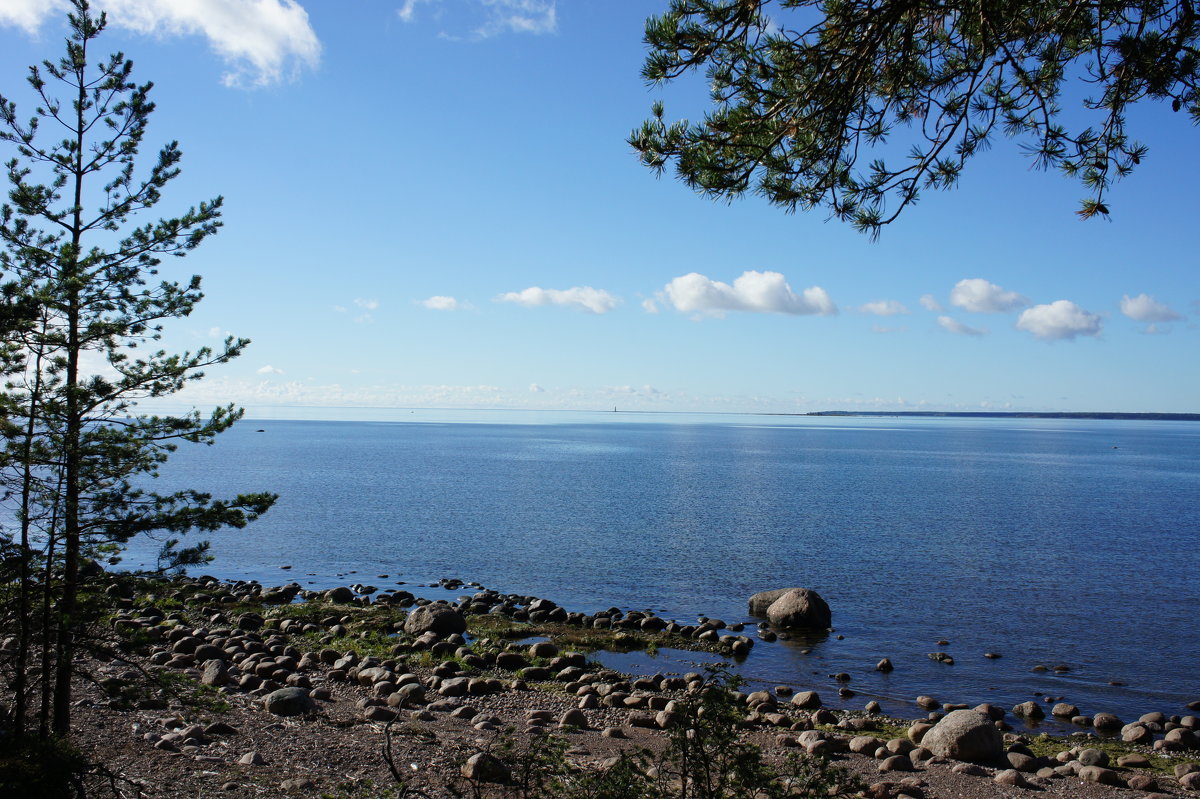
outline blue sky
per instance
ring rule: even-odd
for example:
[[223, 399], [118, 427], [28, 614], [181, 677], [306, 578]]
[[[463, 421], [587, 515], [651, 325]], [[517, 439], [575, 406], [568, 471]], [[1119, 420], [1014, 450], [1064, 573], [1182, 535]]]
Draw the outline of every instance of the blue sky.
[[[1200, 411], [1197, 355], [1200, 294], [1196, 249], [1197, 130], [1182, 115], [1154, 105], [1136, 110], [1130, 127], [1151, 149], [1141, 167], [1109, 194], [1113, 220], [1081, 222], [1073, 215], [1085, 190], [1071, 180], [1031, 170], [1014, 142], [1002, 141], [967, 167], [958, 190], [927, 194], [874, 242], [817, 212], [789, 216], [756, 199], [717, 204], [641, 167], [625, 139], [661, 97], [671, 118], [701, 116], [705, 89], [697, 82], [653, 90], [640, 79], [644, 17], [666, 3], [590, 3], [579, 0], [306, 0], [107, 0], [111, 25], [99, 45], [134, 59], [136, 78], [155, 81], [156, 111], [146, 150], [176, 138], [184, 150], [183, 175], [164, 192], [163, 215], [218, 194], [227, 198], [223, 232], [170, 270], [202, 274], [207, 297], [194, 314], [167, 329], [167, 346], [192, 349], [231, 333], [254, 340], [246, 354], [188, 390], [187, 403], [242, 403], [250, 416], [351, 418], [365, 408], [464, 407], [803, 412], [830, 409]], [[59, 0], [0, 0], [0, 92], [32, 110], [23, 79], [27, 65], [60, 54], [64, 26]]]

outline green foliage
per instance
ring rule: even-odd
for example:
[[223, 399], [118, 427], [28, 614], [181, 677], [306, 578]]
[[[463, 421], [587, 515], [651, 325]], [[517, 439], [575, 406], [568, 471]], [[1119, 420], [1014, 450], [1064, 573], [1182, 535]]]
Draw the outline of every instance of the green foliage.
[[477, 638], [523, 639], [543, 636], [561, 649], [588, 652], [601, 650], [616, 652], [646, 651], [651, 654], [664, 647], [687, 650], [725, 653], [727, 646], [719, 642], [708, 642], [665, 631], [658, 632], [636, 631], [619, 628], [598, 628], [582, 627], [560, 622], [544, 622], [534, 623], [515, 620], [502, 615], [485, 614], [467, 616], [468, 631]]
[[[89, 49], [106, 26], [105, 14], [93, 15], [87, 0], [72, 0], [65, 56], [31, 68], [26, 81], [35, 99], [33, 114], [23, 120], [14, 101], [0, 94], [0, 145], [6, 148], [7, 201], [0, 205], [0, 270], [8, 280], [0, 297], [0, 325], [8, 326], [0, 361], [8, 376], [0, 400], [5, 513], [15, 524], [0, 531], [0, 540], [14, 549], [18, 642], [14, 684], [17, 726], [23, 726], [31, 658], [39, 655], [43, 694], [53, 692], [52, 728], [64, 736], [69, 729], [71, 681], [78, 640], [95, 614], [82, 595], [88, 580], [88, 558], [115, 560], [125, 543], [139, 534], [165, 533], [162, 567], [171, 571], [207, 561], [207, 544], [180, 547], [180, 534], [243, 526], [268, 509], [276, 496], [260, 492], [220, 500], [200, 491], [154, 492], [144, 487], [181, 442], [209, 444], [243, 415], [233, 405], [176, 416], [138, 414], [138, 403], [169, 396], [203, 375], [205, 369], [236, 358], [249, 342], [229, 337], [222, 346], [175, 354], [154, 348], [166, 321], [188, 316], [202, 297], [198, 275], [174, 280], [158, 275], [166, 256], [185, 256], [220, 228], [221, 197], [201, 202], [176, 215], [147, 222], [138, 217], [161, 202], [163, 189], [178, 175], [181, 153], [176, 141], [166, 144], [147, 168], [138, 169], [138, 158], [154, 107], [150, 85], [132, 81], [132, 63], [120, 53], [96, 60]], [[47, 720], [43, 711], [38, 726], [45, 735]]]
[[181, 673], [164, 670], [149, 675], [146, 683], [139, 686], [143, 694], [137, 698], [143, 698], [151, 689], [161, 695], [168, 696], [186, 707], [218, 714], [226, 713], [232, 708], [224, 695], [215, 687], [203, 684], [195, 679]]
[[831, 764], [823, 757], [793, 756], [780, 768], [768, 763], [757, 746], [745, 740], [738, 732], [744, 721], [744, 706], [734, 699], [734, 691], [742, 685], [741, 679], [729, 673], [723, 665], [707, 668], [707, 676], [698, 693], [699, 701], [682, 705], [682, 718], [671, 729], [671, 741], [659, 769], [661, 775], [667, 776], [674, 789], [672, 794], [683, 799], [739, 799], [743, 797], [762, 797], [810, 796], [849, 797], [864, 787], [849, 770]]
[[1053, 757], [1059, 753], [1075, 747], [1099, 749], [1107, 753], [1111, 763], [1115, 764], [1120, 757], [1132, 754], [1144, 755], [1149, 764], [1147, 770], [1153, 773], [1171, 775], [1178, 761], [1170, 757], [1165, 757], [1144, 747], [1139, 747], [1125, 743], [1119, 740], [1099, 737], [1088, 737], [1083, 739], [1070, 737], [1053, 736], [1044, 733], [1030, 738], [1027, 745], [1034, 755], [1040, 757]]
[[667, 14], [647, 20], [644, 39], [649, 49], [642, 73], [648, 82], [664, 85], [703, 67], [713, 104], [700, 123], [668, 122], [661, 102], [630, 139], [644, 164], [660, 173], [672, 162], [684, 183], [713, 198], [733, 199], [751, 191], [788, 211], [821, 207], [874, 238], [925, 190], [955, 187], [966, 161], [990, 147], [996, 132], [1019, 139], [1037, 169], [1054, 168], [1082, 183], [1090, 193], [1078, 213], [1083, 218], [1109, 215], [1103, 195], [1113, 182], [1130, 173], [1148, 151], [1125, 131], [1128, 108], [1141, 100], [1158, 100], [1200, 122], [1198, 27], [1195, 10], [1188, 0], [1119, 0], [1109, 3], [1054, 3], [1043, 0], [916, 2], [880, 0], [672, 0]]

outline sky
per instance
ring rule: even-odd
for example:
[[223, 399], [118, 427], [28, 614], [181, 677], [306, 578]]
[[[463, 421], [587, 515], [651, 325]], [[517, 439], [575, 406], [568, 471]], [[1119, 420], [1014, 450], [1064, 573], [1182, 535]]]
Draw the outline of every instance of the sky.
[[[671, 119], [701, 117], [707, 105], [702, 80], [651, 88], [640, 78], [645, 17], [665, 10], [666, 1], [617, 3], [553, 0], [96, 0], [111, 22], [97, 46], [133, 59], [136, 80], [153, 80], [157, 106], [142, 157], [174, 139], [183, 149], [182, 175], [165, 189], [159, 216], [222, 195], [224, 228], [185, 259], [163, 265], [171, 277], [202, 275], [206, 297], [190, 317], [169, 324], [163, 346], [191, 350], [236, 334], [254, 342], [240, 359], [215, 369], [165, 406], [239, 403], [251, 418], [358, 418], [369, 409], [498, 408], [754, 412], [937, 410], [1200, 412], [1200, 272], [1197, 268], [1198, 131], [1181, 115], [1156, 105], [1136, 108], [1129, 127], [1151, 150], [1139, 168], [1108, 195], [1112, 219], [1081, 221], [1074, 214], [1085, 191], [1076, 181], [1032, 169], [1016, 142], [1002, 140], [966, 167], [957, 190], [927, 193], [874, 241], [818, 211], [789, 215], [756, 198], [717, 203], [641, 166], [626, 139], [661, 98]], [[62, 0], [0, 0], [0, 89], [24, 117], [35, 106], [24, 81], [28, 65], [59, 56], [66, 29]]]

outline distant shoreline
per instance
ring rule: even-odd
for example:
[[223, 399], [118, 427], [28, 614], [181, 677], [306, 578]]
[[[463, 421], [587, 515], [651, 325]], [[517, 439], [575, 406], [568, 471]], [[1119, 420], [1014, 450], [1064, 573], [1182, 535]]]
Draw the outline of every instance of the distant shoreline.
[[1112, 420], [1153, 420], [1176, 421], [1200, 421], [1200, 413], [1139, 413], [1117, 412], [993, 412], [989, 411], [971, 412], [925, 411], [820, 411], [804, 413], [760, 413], [765, 416], [848, 417], [907, 417], [930, 418], [1002, 418], [1006, 419], [1019, 418], [1058, 419]]

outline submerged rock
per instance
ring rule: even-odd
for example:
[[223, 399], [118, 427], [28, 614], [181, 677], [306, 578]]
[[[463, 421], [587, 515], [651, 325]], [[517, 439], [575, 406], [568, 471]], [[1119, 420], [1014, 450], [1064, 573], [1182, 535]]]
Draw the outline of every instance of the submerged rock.
[[1013, 714], [1027, 720], [1040, 720], [1045, 718], [1045, 714], [1040, 705], [1032, 701], [1020, 703], [1012, 708]]

